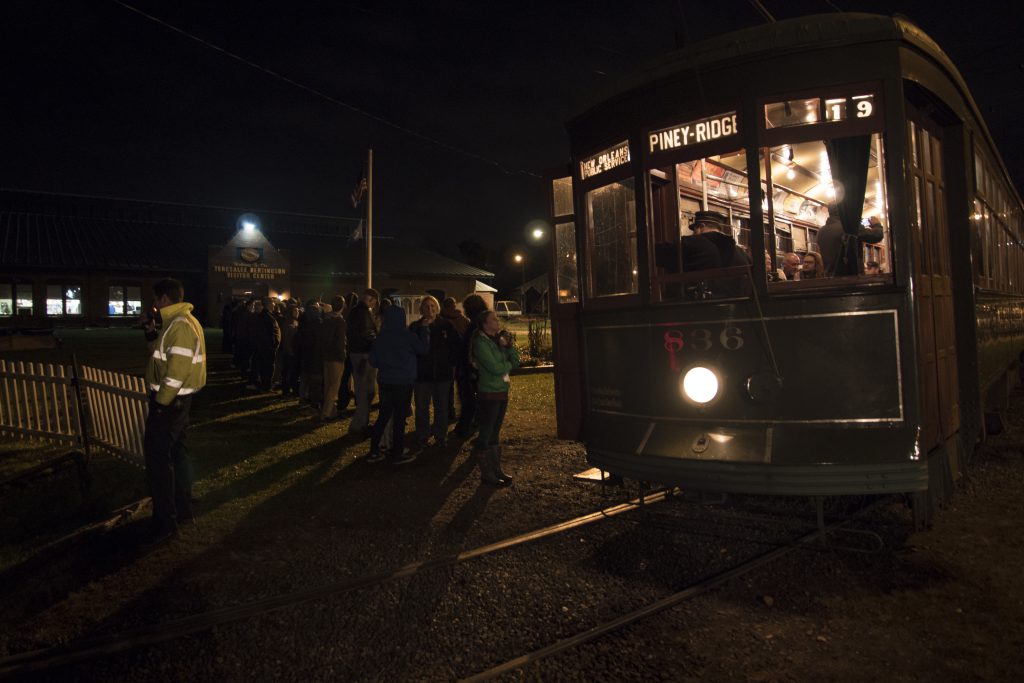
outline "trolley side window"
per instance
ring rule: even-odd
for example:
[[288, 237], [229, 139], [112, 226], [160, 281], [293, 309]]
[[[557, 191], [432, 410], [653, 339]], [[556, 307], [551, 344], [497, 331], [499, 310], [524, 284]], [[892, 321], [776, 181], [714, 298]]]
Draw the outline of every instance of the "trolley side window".
[[1018, 292], [1023, 290], [1020, 273], [1024, 238], [1020, 230], [1019, 214], [1011, 193], [1001, 175], [980, 148], [975, 148], [975, 185], [974, 212], [971, 218], [973, 231], [971, 243], [974, 258], [976, 284], [980, 287], [993, 290]]
[[552, 180], [552, 199], [554, 223], [557, 300], [560, 304], [577, 302], [579, 297], [576, 234], [574, 215], [573, 189], [571, 176]]
[[600, 297], [638, 293], [634, 179], [628, 178], [596, 188], [586, 193], [585, 203], [590, 259], [589, 295], [593, 297]]

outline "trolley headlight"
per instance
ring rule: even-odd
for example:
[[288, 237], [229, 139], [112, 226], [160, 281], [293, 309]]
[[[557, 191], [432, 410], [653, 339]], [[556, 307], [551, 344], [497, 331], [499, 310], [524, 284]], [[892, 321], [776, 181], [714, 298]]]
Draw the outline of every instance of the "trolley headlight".
[[717, 397], [719, 390], [719, 380], [716, 374], [707, 367], [695, 366], [684, 373], [681, 384], [683, 393], [690, 400], [701, 405], [709, 403]]

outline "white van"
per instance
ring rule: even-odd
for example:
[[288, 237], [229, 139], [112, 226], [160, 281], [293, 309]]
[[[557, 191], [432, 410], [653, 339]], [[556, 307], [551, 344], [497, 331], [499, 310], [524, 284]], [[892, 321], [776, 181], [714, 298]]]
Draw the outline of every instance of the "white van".
[[522, 315], [522, 311], [519, 303], [515, 301], [507, 300], [495, 302], [494, 309], [498, 317], [509, 319], [507, 318], [517, 317]]

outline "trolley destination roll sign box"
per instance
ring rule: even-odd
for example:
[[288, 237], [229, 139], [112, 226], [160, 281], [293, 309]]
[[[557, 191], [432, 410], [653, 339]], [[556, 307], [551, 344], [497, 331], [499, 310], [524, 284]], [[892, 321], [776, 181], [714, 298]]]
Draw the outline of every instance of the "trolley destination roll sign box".
[[737, 116], [734, 111], [665, 128], [651, 132], [648, 137], [649, 149], [650, 154], [678, 149], [696, 144], [713, 141], [738, 135]]

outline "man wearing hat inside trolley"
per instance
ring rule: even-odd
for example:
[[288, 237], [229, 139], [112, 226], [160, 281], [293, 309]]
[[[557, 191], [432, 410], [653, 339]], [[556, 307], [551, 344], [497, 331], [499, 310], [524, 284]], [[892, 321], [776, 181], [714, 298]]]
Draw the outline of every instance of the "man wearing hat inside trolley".
[[[706, 241], [713, 245], [718, 258], [716, 263], [696, 263], [692, 266], [688, 265], [687, 270], [700, 270], [714, 268], [726, 268], [751, 265], [751, 259], [736, 243], [731, 234], [731, 226], [725, 214], [714, 211], [697, 211], [690, 229], [695, 233], [694, 242]], [[734, 296], [743, 295], [749, 292], [749, 281], [742, 277], [715, 280], [712, 284], [712, 292], [719, 296]]]

